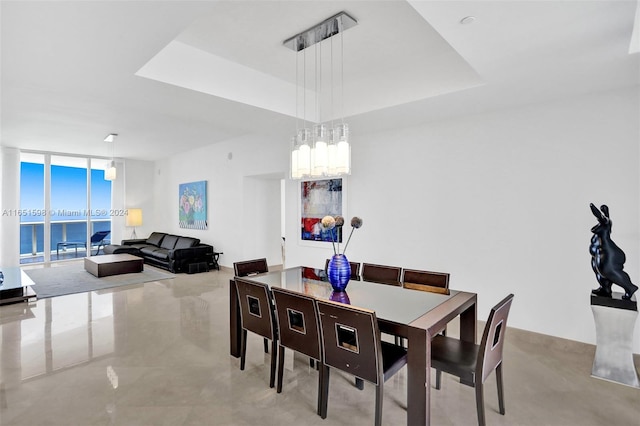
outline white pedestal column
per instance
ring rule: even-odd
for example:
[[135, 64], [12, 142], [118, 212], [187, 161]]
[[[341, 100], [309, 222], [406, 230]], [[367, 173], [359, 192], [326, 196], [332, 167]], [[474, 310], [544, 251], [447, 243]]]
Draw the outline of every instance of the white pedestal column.
[[596, 338], [597, 346], [592, 371], [592, 376], [634, 387], [640, 388], [640, 380], [633, 361], [633, 333], [638, 314], [636, 301], [625, 301], [621, 299], [622, 293], [614, 293], [614, 298], [605, 298], [592, 295], [591, 302], [596, 328]]
[[20, 217], [16, 214], [20, 207], [19, 187], [20, 177], [20, 152], [17, 148], [0, 147], [0, 266], [5, 267], [17, 267], [20, 263]]

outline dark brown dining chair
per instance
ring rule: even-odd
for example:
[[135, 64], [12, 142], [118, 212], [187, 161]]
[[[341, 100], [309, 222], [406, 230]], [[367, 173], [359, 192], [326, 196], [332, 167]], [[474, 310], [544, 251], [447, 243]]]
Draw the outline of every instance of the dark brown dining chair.
[[[503, 381], [502, 370], [503, 348], [508, 316], [514, 295], [510, 294], [504, 299], [492, 308], [484, 330], [480, 345], [440, 335], [435, 336], [431, 343], [432, 365], [437, 371], [442, 371], [460, 377], [462, 383], [469, 383], [475, 388], [478, 422], [479, 426], [485, 426], [484, 394], [483, 384], [491, 372], [495, 369], [497, 385], [499, 408], [500, 414], [505, 415]], [[436, 388], [440, 389], [440, 384], [436, 382]]]
[[[261, 259], [256, 259], [238, 262], [234, 262], [234, 273], [236, 277], [246, 277], [246, 276], [269, 272], [266, 258], [259, 258]], [[268, 354], [268, 340], [264, 338], [264, 352]]]
[[425, 291], [444, 294], [449, 294], [449, 280], [450, 274], [446, 273], [408, 269], [404, 269], [403, 274], [403, 288]]
[[375, 420], [375, 426], [382, 424], [383, 383], [402, 368], [407, 362], [407, 352], [404, 348], [381, 340], [376, 315], [374, 311], [359, 308], [335, 302], [316, 300], [320, 318], [324, 367], [322, 371], [322, 386], [323, 390], [321, 416], [324, 420], [327, 416], [329, 392], [329, 368], [335, 368], [376, 385]]
[[[316, 304], [314, 298], [307, 295], [276, 287], [271, 289], [275, 304], [277, 324], [279, 335], [278, 356], [277, 393], [282, 393], [285, 352], [285, 347], [303, 354], [316, 361], [321, 372], [323, 368], [321, 364], [321, 351], [320, 328]], [[321, 414], [321, 408], [322, 384], [321, 380], [322, 374], [318, 376], [318, 397], [317, 414]]]
[[261, 336], [265, 339], [271, 340], [272, 344], [271, 351], [270, 387], [274, 387], [276, 367], [276, 356], [277, 332], [272, 301], [268, 286], [264, 284], [256, 283], [237, 278], [235, 279], [240, 310], [242, 334], [241, 339], [241, 360], [240, 369], [244, 371], [246, 358], [247, 331], [250, 331]]
[[362, 280], [398, 286], [402, 286], [401, 278], [402, 268], [398, 267], [365, 263], [363, 263], [362, 276]]
[[243, 277], [255, 274], [269, 272], [266, 258], [262, 258], [260, 259], [256, 259], [238, 262], [234, 262], [234, 270], [235, 276], [239, 277]]
[[[417, 290], [441, 294], [450, 294], [449, 289], [449, 273], [436, 272], [410, 269], [403, 269], [403, 287], [407, 289]], [[440, 383], [441, 373], [437, 371], [436, 378], [436, 383]], [[404, 339], [400, 337], [396, 344], [404, 345]], [[442, 334], [446, 335], [446, 326], [442, 333]]]
[[[353, 262], [349, 262], [351, 270], [351, 279], [359, 279], [360, 273], [360, 263]], [[326, 259], [325, 266], [325, 272], [327, 272], [330, 259]]]
[[[362, 278], [364, 280], [384, 284], [396, 286], [402, 286], [401, 278], [402, 272], [402, 268], [400, 267], [363, 263]], [[402, 345], [402, 340], [399, 336], [395, 336], [395, 345]], [[361, 383], [357, 381], [356, 386], [361, 388]]]

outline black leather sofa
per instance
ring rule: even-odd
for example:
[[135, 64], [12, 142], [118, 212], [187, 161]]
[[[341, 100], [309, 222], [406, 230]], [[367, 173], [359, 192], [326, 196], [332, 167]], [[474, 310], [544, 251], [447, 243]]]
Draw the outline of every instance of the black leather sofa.
[[158, 232], [154, 232], [146, 239], [123, 240], [121, 246], [112, 252], [117, 253], [128, 253], [143, 257], [146, 263], [165, 268], [174, 273], [181, 272], [202, 272], [203, 266], [207, 269], [217, 267], [214, 257], [214, 246], [202, 243], [197, 238], [180, 236]]

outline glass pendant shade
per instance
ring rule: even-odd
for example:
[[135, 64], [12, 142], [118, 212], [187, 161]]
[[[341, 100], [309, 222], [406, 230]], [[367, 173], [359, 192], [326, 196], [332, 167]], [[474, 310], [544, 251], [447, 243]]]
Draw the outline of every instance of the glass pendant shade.
[[115, 161], [110, 161], [105, 169], [104, 174], [104, 179], [110, 181], [111, 181], [116, 179], [116, 172]]
[[334, 139], [334, 129], [329, 129], [328, 135], [327, 158], [328, 162], [327, 173], [329, 175], [335, 175], [336, 173], [337, 149], [337, 145]]
[[299, 141], [298, 150], [297, 162], [298, 168], [298, 174], [300, 177], [309, 176], [311, 173], [311, 147], [309, 143], [310, 141], [310, 133], [309, 129], [303, 129], [299, 131], [298, 140]]
[[299, 173], [299, 166], [298, 162], [299, 150], [296, 137], [293, 137], [292, 140], [291, 163], [291, 179], [298, 179], [302, 177]]
[[314, 126], [314, 137], [315, 141], [311, 152], [312, 164], [312, 168], [311, 172], [312, 176], [322, 176], [327, 174], [328, 164], [328, 153], [327, 138], [326, 125], [321, 124]]
[[347, 124], [341, 124], [336, 127], [336, 163], [335, 161], [336, 169], [335, 174], [351, 174], [351, 150], [349, 142], [349, 130]]

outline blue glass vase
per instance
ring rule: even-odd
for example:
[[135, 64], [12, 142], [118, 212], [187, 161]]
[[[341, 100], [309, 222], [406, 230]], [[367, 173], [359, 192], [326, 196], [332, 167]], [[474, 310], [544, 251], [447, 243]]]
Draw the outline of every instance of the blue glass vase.
[[328, 279], [334, 291], [339, 292], [345, 291], [345, 289], [350, 279], [351, 271], [350, 263], [344, 254], [337, 254], [332, 257], [327, 268]]
[[333, 291], [330, 296], [329, 300], [345, 304], [350, 304], [350, 300], [348, 295], [346, 291]]

